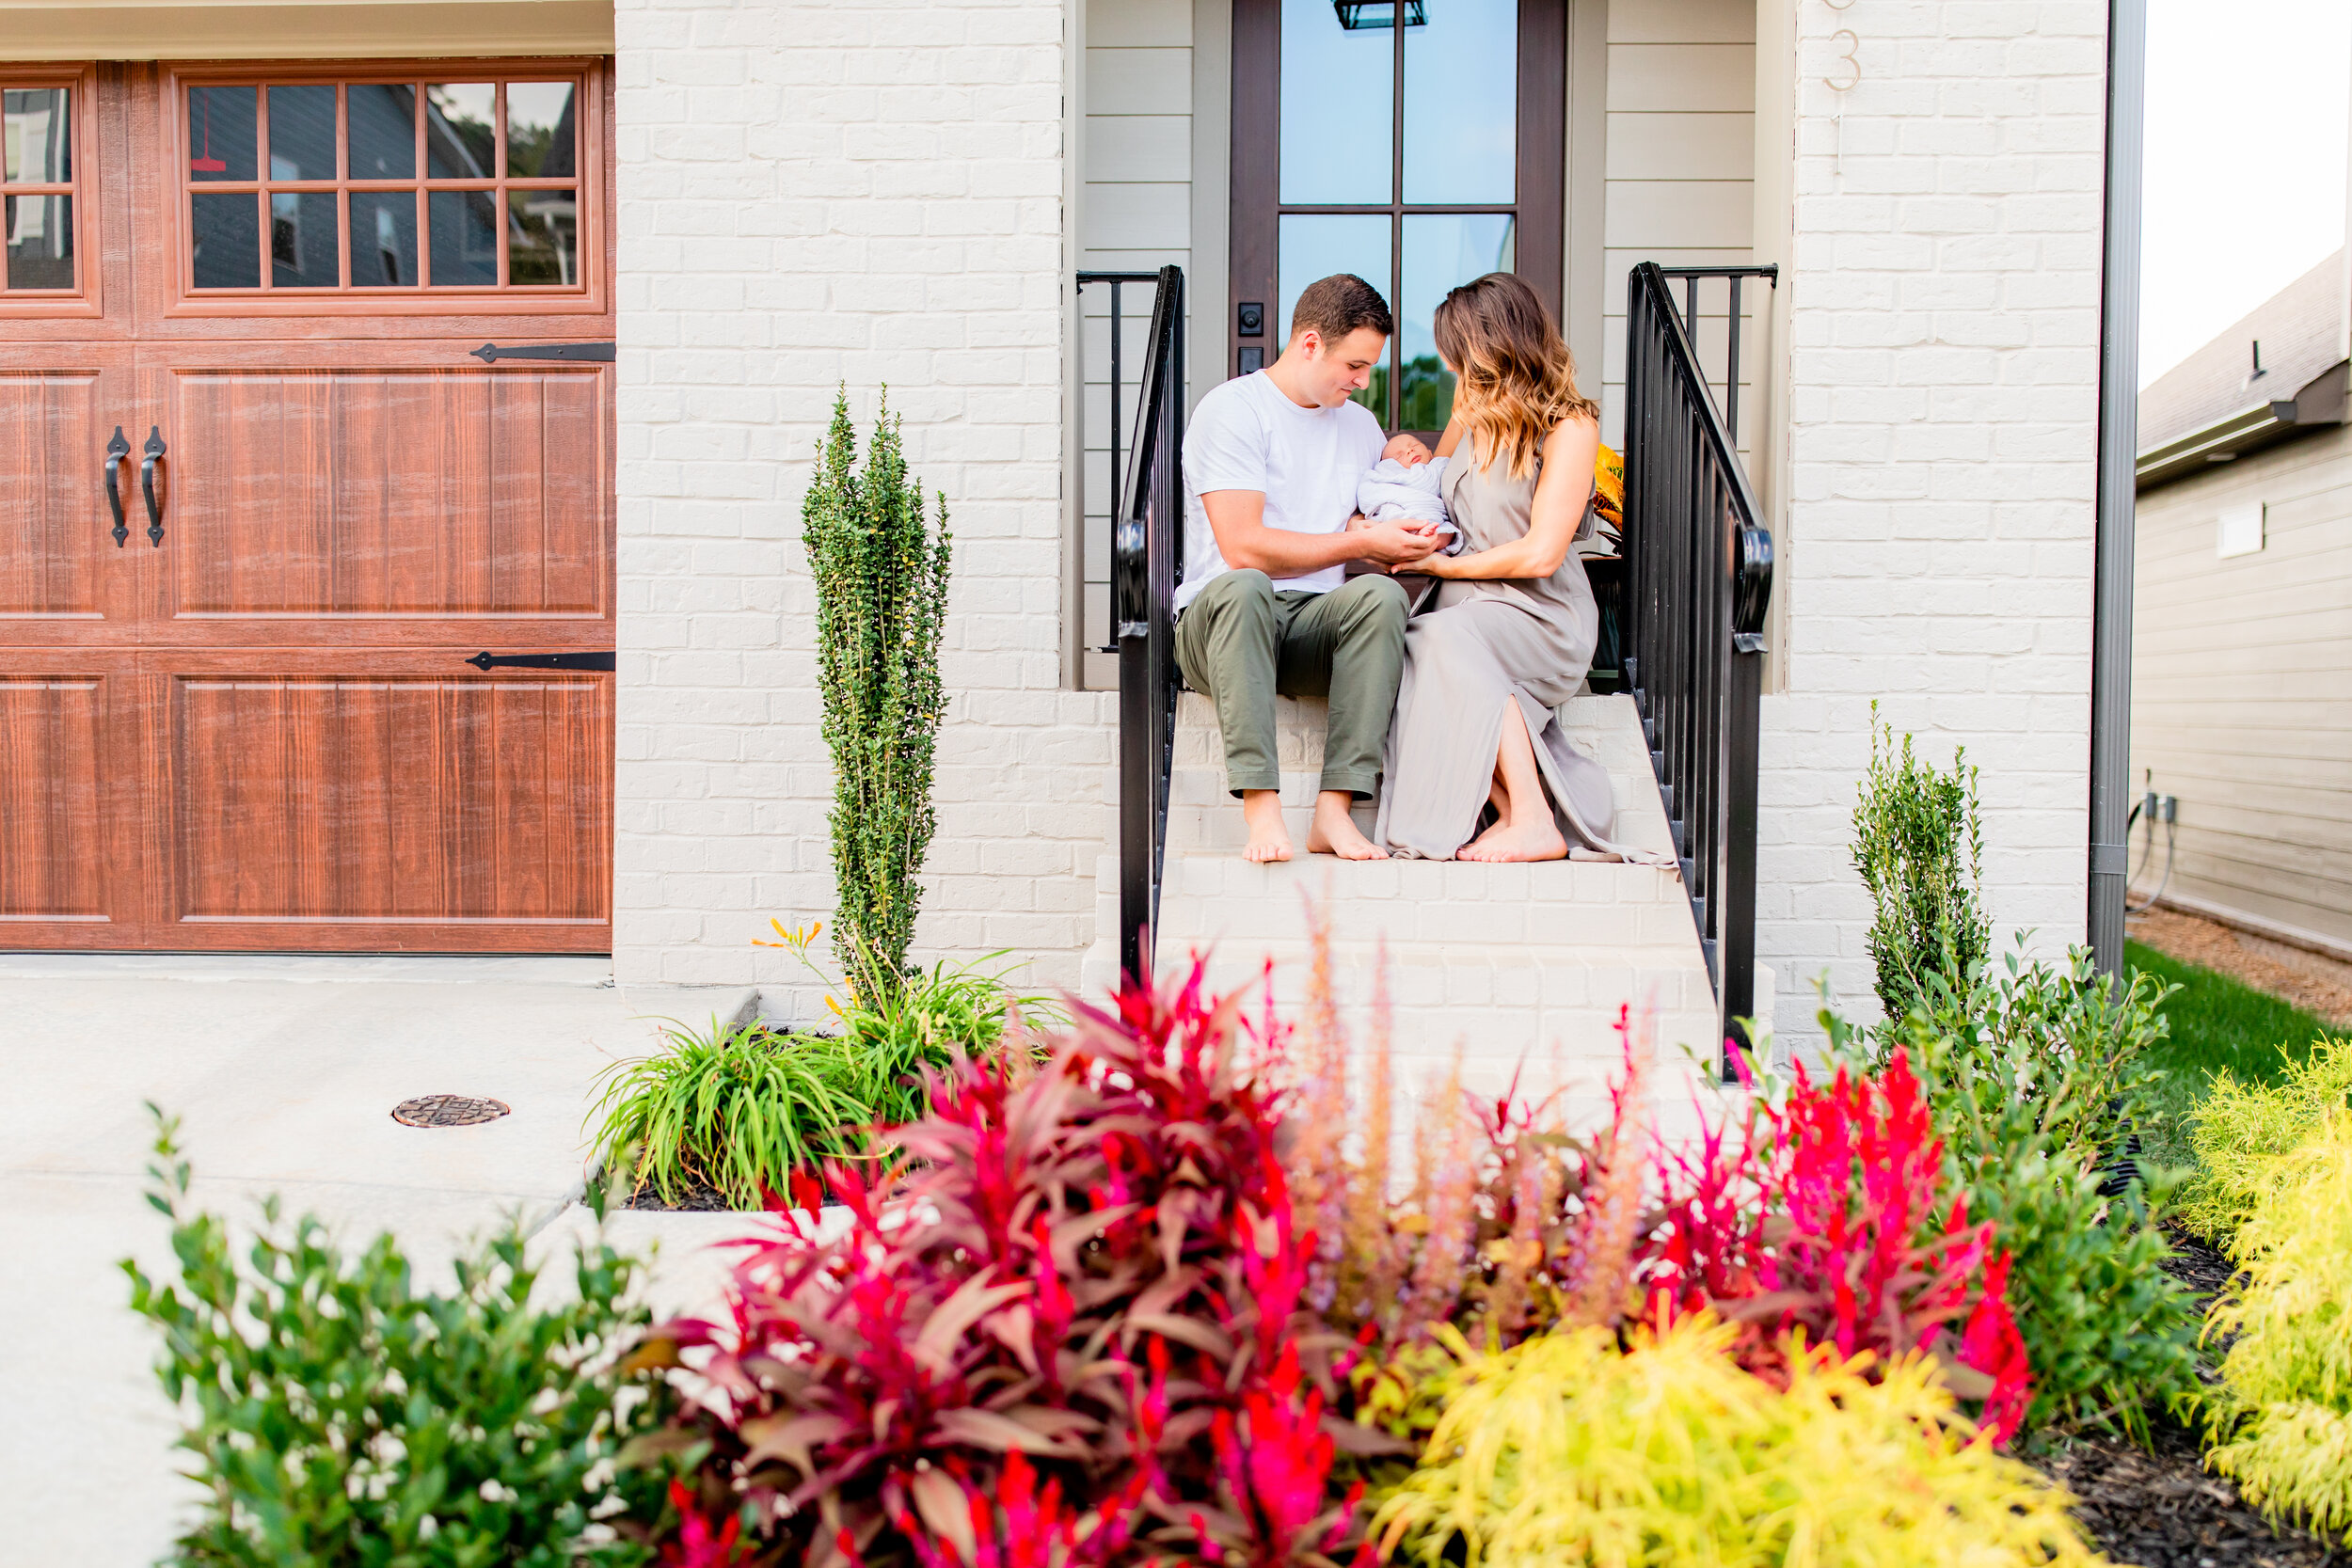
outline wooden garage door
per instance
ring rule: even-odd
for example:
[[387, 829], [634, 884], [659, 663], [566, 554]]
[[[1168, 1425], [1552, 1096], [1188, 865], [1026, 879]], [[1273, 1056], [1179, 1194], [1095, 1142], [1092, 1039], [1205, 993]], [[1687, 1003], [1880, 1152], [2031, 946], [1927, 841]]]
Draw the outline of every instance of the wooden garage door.
[[0, 69], [8, 112], [8, 272], [0, 297], [0, 946], [596, 952], [610, 947], [613, 485], [607, 93], [600, 61]]

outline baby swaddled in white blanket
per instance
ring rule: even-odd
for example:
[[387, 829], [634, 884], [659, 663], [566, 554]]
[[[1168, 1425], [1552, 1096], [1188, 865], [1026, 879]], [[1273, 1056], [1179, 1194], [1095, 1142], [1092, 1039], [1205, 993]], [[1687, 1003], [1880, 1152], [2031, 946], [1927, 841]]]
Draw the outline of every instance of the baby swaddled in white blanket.
[[1358, 484], [1357, 510], [1368, 520], [1389, 520], [1430, 524], [1438, 532], [1451, 538], [1456, 531], [1447, 515], [1441, 494], [1447, 460], [1434, 459], [1427, 446], [1409, 434], [1398, 434], [1383, 448], [1380, 461], [1363, 473]]

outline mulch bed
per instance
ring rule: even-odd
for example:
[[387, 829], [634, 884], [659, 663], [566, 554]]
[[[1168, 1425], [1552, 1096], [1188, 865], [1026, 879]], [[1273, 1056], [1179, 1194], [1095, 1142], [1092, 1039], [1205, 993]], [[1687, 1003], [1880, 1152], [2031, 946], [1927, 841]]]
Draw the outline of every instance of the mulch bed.
[[698, 1178], [688, 1177], [673, 1183], [679, 1199], [675, 1202], [665, 1201], [655, 1185], [648, 1183], [619, 1205], [625, 1210], [679, 1212], [743, 1212], [724, 1194]]
[[[2032, 1463], [2079, 1499], [2076, 1515], [2110, 1560], [2148, 1568], [2303, 1568], [2352, 1564], [2352, 1555], [2292, 1526], [2274, 1528], [2239, 1497], [2234, 1483], [2203, 1470], [2197, 1433], [2160, 1412], [2151, 1412], [2151, 1450], [2113, 1438], [2080, 1436], [2059, 1438], [2049, 1451], [2030, 1456]], [[2227, 1286], [2235, 1271], [2220, 1252], [2184, 1231], [2171, 1232], [2175, 1252], [2168, 1270], [2195, 1291], [2201, 1308]], [[2207, 1357], [2218, 1357], [2227, 1344], [2208, 1343]]]

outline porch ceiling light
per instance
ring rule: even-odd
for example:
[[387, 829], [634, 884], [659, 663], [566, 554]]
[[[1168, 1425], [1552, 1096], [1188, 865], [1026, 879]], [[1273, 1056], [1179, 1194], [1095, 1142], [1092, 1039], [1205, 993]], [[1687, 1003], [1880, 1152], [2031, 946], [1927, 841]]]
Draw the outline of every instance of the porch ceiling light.
[[1426, 26], [1425, 0], [1333, 0], [1335, 10], [1343, 31], [1387, 29], [1396, 26], [1396, 17], [1400, 8], [1404, 14], [1404, 26]]

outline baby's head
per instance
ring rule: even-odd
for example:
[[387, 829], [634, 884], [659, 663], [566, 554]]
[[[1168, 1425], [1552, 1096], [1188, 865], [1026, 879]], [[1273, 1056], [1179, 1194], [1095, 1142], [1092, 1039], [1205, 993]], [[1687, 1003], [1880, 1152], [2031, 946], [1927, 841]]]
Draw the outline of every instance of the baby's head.
[[1383, 460], [1394, 460], [1408, 467], [1420, 466], [1432, 461], [1432, 453], [1426, 445], [1410, 433], [1399, 433], [1389, 440], [1382, 450], [1381, 456]]

